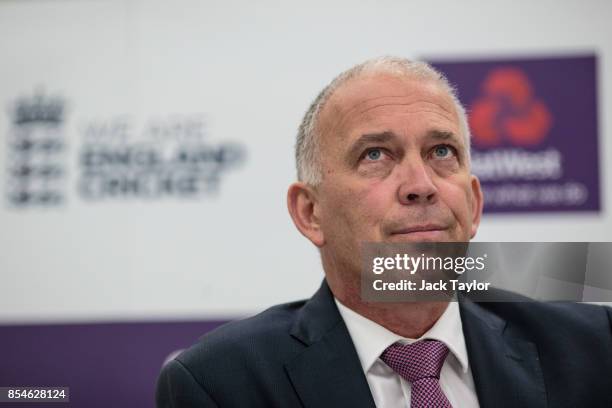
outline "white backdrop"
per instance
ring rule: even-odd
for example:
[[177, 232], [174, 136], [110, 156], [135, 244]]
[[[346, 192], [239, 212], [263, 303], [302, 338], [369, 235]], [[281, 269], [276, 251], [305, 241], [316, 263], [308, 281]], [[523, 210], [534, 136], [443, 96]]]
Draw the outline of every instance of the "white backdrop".
[[[231, 317], [254, 313], [272, 304], [310, 296], [323, 277], [316, 250], [294, 229], [285, 206], [286, 188], [295, 177], [293, 154], [295, 132], [302, 115], [318, 91], [337, 73], [367, 58], [388, 54], [411, 57], [560, 55], [577, 51], [596, 51], [599, 61], [600, 154], [603, 195], [603, 213], [587, 215], [545, 214], [486, 217], [476, 238], [491, 241], [611, 241], [612, 217], [608, 211], [611, 144], [606, 141], [612, 131], [609, 116], [612, 76], [609, 64], [612, 53], [612, 2], [571, 0], [559, 1], [363, 1], [255, 2], [243, 1], [29, 1], [0, 1], [0, 106], [0, 169], [3, 184], [9, 157], [7, 140], [12, 127], [8, 108], [18, 97], [31, 95], [40, 87], [67, 100], [64, 130], [67, 141], [67, 204], [58, 208], [15, 209], [4, 203], [0, 209], [0, 323], [19, 322], [126, 320]], [[83, 142], [83, 127], [92, 122], [108, 122], [126, 116], [136, 130], [153, 120], [165, 122], [195, 114], [205, 116], [206, 140], [213, 144], [236, 142], [245, 147], [246, 162], [222, 175], [218, 194], [191, 200], [168, 198], [156, 200], [132, 198], [87, 202], [77, 194], [80, 149]]]

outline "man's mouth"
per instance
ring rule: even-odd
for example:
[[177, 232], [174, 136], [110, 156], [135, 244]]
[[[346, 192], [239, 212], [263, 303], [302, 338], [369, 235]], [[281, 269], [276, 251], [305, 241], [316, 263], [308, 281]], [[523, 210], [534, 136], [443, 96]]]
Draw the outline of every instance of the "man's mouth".
[[417, 225], [404, 228], [400, 228], [392, 231], [390, 235], [392, 240], [399, 240], [403, 241], [407, 240], [416, 242], [421, 241], [443, 241], [447, 236], [447, 232], [448, 228], [445, 226], [434, 224], [425, 224], [421, 225]]

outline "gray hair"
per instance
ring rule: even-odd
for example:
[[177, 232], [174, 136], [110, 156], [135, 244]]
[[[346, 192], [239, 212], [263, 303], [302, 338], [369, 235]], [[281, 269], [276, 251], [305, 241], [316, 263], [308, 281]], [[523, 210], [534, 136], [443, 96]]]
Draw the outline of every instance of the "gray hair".
[[455, 105], [459, 119], [459, 124], [465, 140], [469, 164], [470, 140], [470, 134], [466, 112], [459, 100], [455, 89], [448, 81], [443, 74], [425, 62], [415, 61], [397, 57], [385, 56], [366, 61], [347, 70], [337, 76], [319, 93], [306, 112], [300, 125], [298, 131], [295, 149], [296, 163], [298, 180], [314, 186], [321, 182], [323, 174], [319, 157], [319, 125], [320, 115], [328, 101], [335, 91], [350, 80], [365, 74], [390, 74], [395, 76], [434, 81], [445, 91], [450, 95]]

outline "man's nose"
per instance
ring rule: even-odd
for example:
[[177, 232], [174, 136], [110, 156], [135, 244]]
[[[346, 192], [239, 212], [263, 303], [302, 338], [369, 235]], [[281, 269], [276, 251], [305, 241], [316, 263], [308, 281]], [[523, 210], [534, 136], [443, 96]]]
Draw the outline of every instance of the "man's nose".
[[432, 179], [430, 172], [431, 170], [421, 158], [411, 160], [407, 163], [400, 164], [400, 184], [398, 190], [398, 198], [401, 204], [409, 205], [414, 204], [429, 204], [434, 203], [437, 199], [437, 189]]

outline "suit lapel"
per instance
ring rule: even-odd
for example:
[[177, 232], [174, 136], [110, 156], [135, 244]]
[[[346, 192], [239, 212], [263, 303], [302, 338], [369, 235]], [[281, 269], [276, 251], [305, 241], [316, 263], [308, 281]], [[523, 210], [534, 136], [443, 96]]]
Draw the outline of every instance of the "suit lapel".
[[375, 407], [368, 385], [351, 338], [333, 300], [330, 289], [324, 281], [320, 289], [303, 308], [291, 331], [291, 335], [307, 346], [298, 356], [285, 364], [286, 371], [304, 407], [309, 408], [329, 406], [339, 407], [343, 406], [360, 407]]
[[466, 299], [461, 299], [461, 315], [464, 335], [470, 364], [479, 402], [481, 407], [547, 407], [546, 393], [536, 345], [528, 341], [518, 334], [514, 332], [507, 322], [478, 304]]
[[[297, 317], [290, 334], [306, 346], [303, 352], [285, 364], [285, 369], [305, 408], [329, 406], [375, 407], [369, 387], [350, 336], [333, 300], [333, 296], [325, 280], [318, 291], [308, 302]], [[507, 322], [481, 305], [462, 297], [460, 303], [462, 325], [471, 369], [480, 406], [500, 408], [509, 407], [547, 407], [546, 393], [536, 345], [514, 331]]]

